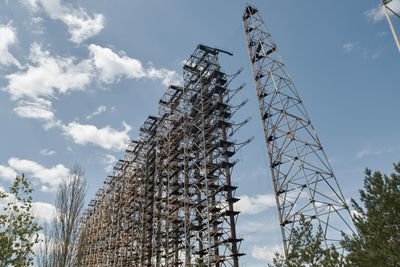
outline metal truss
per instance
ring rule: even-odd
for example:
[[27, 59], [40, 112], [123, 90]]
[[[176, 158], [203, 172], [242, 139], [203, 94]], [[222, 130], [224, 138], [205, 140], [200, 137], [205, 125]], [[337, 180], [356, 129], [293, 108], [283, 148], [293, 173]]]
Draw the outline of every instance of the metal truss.
[[229, 102], [235, 93], [242, 88], [229, 89], [229, 83], [236, 75], [229, 76], [221, 71], [218, 59], [220, 53], [230, 53], [200, 44], [184, 66], [184, 87], [170, 85], [159, 102], [158, 116], [149, 116], [141, 128], [138, 140], [131, 142], [126, 150], [124, 159], [115, 164], [113, 176], [108, 176], [85, 212], [81, 226], [80, 246], [83, 250], [81, 264], [87, 266], [239, 266], [240, 246], [242, 239], [237, 237], [235, 228], [238, 212], [234, 210], [233, 204], [240, 199], [234, 197], [236, 188], [231, 181], [232, 170], [237, 161], [232, 159], [239, 148], [249, 142], [238, 143], [232, 140], [234, 134], [245, 122], [235, 124], [231, 120], [232, 114], [243, 105], [231, 106]]
[[258, 10], [251, 6], [247, 6], [243, 15], [243, 21], [254, 78], [261, 118], [263, 126], [274, 190], [278, 211], [285, 253], [286, 257], [291, 250], [290, 243], [293, 231], [302, 215], [308, 220], [315, 222], [323, 230], [324, 245], [340, 247], [341, 232], [351, 232], [351, 219], [348, 206], [313, 126], [297, 91], [274, 42]]

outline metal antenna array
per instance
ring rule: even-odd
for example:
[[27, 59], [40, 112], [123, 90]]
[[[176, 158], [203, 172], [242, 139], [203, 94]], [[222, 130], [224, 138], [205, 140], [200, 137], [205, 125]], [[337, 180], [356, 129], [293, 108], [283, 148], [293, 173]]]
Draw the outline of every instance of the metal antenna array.
[[229, 83], [236, 75], [229, 76], [221, 72], [218, 57], [219, 53], [229, 53], [215, 48], [199, 45], [184, 66], [184, 87], [170, 85], [159, 102], [158, 117], [149, 116], [140, 130], [139, 139], [131, 142], [125, 153], [125, 157], [115, 165], [113, 175], [106, 178], [102, 189], [98, 190], [95, 199], [91, 201], [82, 221], [80, 241], [80, 245], [83, 249], [81, 264], [87, 266], [239, 266], [240, 249], [241, 239], [237, 237], [235, 228], [238, 212], [234, 210], [233, 204], [240, 199], [234, 197], [236, 188], [231, 181], [232, 169], [236, 162], [232, 158], [240, 147], [249, 141], [239, 144], [231, 140], [232, 136], [243, 123], [234, 124], [231, 120], [231, 116], [241, 105], [235, 107], [228, 104], [232, 97], [239, 89], [228, 89]]
[[266, 27], [259, 11], [251, 6], [247, 6], [243, 15], [243, 21], [254, 78], [269, 160], [280, 223], [285, 253], [286, 257], [291, 250], [290, 243], [293, 231], [302, 215], [308, 220], [312, 220], [322, 228], [325, 246], [335, 245], [337, 249], [341, 233], [351, 231], [351, 220], [349, 210], [340, 188], [305, 108], [280, 56], [276, 45]]

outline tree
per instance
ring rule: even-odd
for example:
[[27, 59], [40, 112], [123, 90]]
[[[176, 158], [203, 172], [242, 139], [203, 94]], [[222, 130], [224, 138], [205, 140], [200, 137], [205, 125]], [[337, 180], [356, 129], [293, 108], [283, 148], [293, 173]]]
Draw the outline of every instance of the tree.
[[55, 204], [56, 210], [56, 215], [54, 219], [46, 230], [40, 257], [37, 260], [38, 265], [42, 267], [56, 267], [77, 266], [80, 254], [79, 249], [81, 249], [78, 243], [80, 224], [80, 219], [84, 209], [84, 203], [87, 185], [84, 176], [84, 170], [77, 164], [70, 170], [69, 176], [59, 184], [57, 191]]
[[283, 255], [276, 253], [273, 261], [273, 265], [269, 265], [267, 266], [284, 267], [314, 266], [342, 266], [342, 258], [334, 247], [328, 248], [323, 248], [323, 233], [321, 228], [319, 227], [316, 233], [314, 233], [311, 221], [305, 220], [304, 216], [301, 216], [298, 227], [293, 230], [292, 237], [289, 243], [291, 249], [286, 260]]
[[344, 246], [348, 252], [347, 259], [348, 265], [363, 266], [400, 266], [400, 162], [394, 165], [395, 172], [389, 176], [383, 175], [377, 170], [372, 176], [371, 169], [366, 169], [364, 181], [364, 190], [360, 190], [360, 199], [364, 207], [363, 208], [352, 199], [352, 202], [355, 212], [353, 220], [358, 233], [351, 236], [346, 236], [343, 242]]
[[17, 175], [8, 193], [0, 192], [0, 199], [4, 200], [9, 202], [3, 207], [3, 211], [0, 215], [0, 266], [30, 266], [33, 262], [33, 246], [40, 241], [38, 233], [41, 229], [32, 213], [32, 199], [31, 194], [34, 189], [31, 189], [28, 181], [22, 173], [21, 177]]
[[46, 221], [42, 226], [42, 232], [43, 236], [41, 240], [41, 244], [39, 247], [38, 255], [36, 256], [36, 260], [37, 266], [44, 267], [51, 267], [56, 266], [55, 259], [56, 261], [55, 254], [55, 248], [54, 243], [52, 239], [52, 234], [51, 229], [48, 223]]

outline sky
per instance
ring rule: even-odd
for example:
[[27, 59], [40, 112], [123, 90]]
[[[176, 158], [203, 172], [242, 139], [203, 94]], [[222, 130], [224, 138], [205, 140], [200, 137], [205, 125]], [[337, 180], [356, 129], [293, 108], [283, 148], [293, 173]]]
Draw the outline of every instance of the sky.
[[[0, 0], [0, 190], [6, 190], [17, 173], [24, 173], [32, 182], [34, 207], [42, 220], [50, 219], [55, 210], [53, 205], [57, 186], [76, 162], [84, 168], [89, 187], [86, 200], [91, 200], [118, 158], [122, 158], [128, 141], [137, 138], [139, 129], [147, 116], [157, 114], [158, 101], [169, 84], [181, 84], [183, 63], [200, 43], [232, 52], [234, 56], [220, 55], [223, 71], [231, 74], [242, 68], [242, 72], [233, 83], [233, 87], [246, 82], [245, 87], [234, 101], [238, 104], [248, 97], [249, 101], [233, 120], [240, 121], [248, 117], [253, 118], [238, 134], [237, 139], [242, 141], [254, 135], [254, 141], [241, 150], [237, 156], [240, 161], [234, 168], [233, 181], [238, 187], [237, 196], [241, 198], [238, 207], [242, 212], [238, 220], [238, 235], [244, 238], [241, 249], [247, 255], [241, 258], [241, 266], [265, 266], [282, 244], [262, 128], [241, 17], [245, 7], [245, 1], [219, 0], [188, 1], [180, 0], [159, 1], [85, 0], [70, 1], [54, 0]], [[357, 198], [366, 167], [388, 173], [392, 171], [392, 163], [400, 161], [400, 126], [398, 122], [400, 91], [400, 58], [388, 25], [377, 0], [331, 1], [292, 1], [248, 0], [259, 9], [301, 96], [346, 198]], [[391, 8], [400, 12], [400, 0], [392, 0]], [[400, 33], [400, 19], [393, 17], [394, 24]]]

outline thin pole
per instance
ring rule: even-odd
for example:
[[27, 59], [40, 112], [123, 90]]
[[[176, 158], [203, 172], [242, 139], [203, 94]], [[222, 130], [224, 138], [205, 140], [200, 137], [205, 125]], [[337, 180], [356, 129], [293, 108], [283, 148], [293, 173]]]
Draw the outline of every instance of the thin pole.
[[387, 19], [393, 35], [398, 49], [400, 54], [400, 44], [399, 39], [393, 25], [390, 17], [388, 13], [387, 8], [385, 1], [386, 0], [382, 0], [382, 5]]

